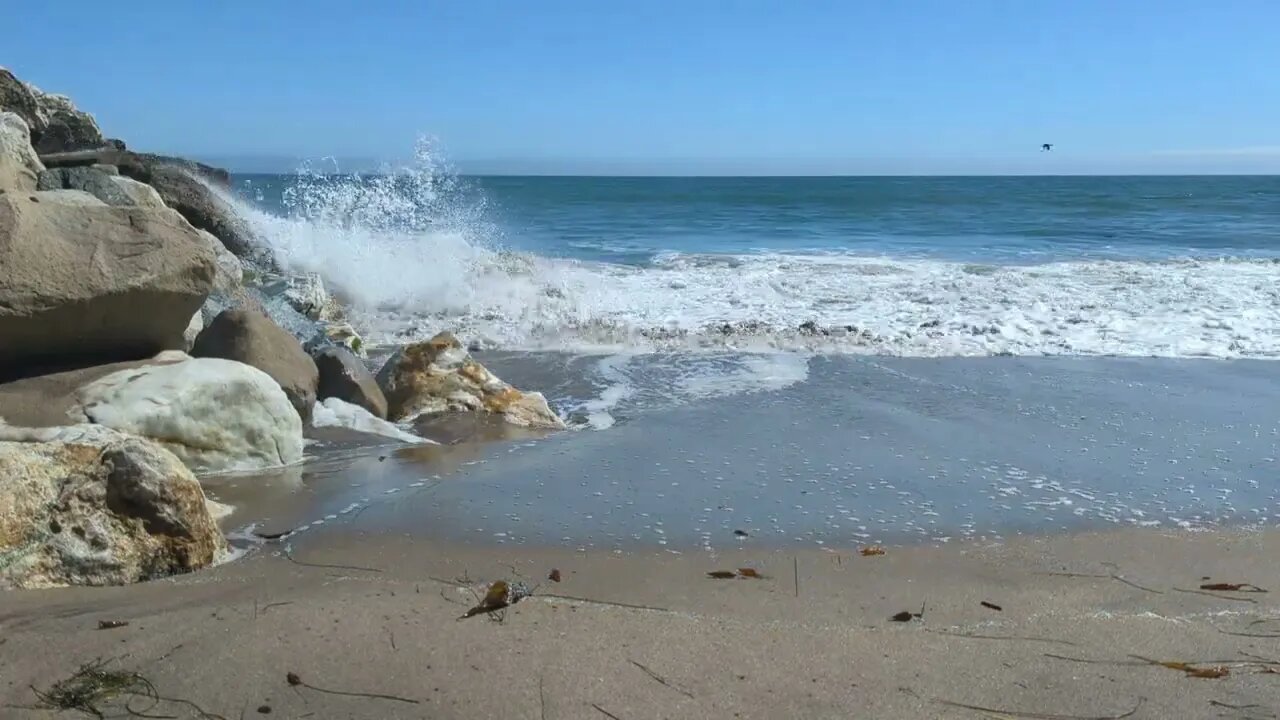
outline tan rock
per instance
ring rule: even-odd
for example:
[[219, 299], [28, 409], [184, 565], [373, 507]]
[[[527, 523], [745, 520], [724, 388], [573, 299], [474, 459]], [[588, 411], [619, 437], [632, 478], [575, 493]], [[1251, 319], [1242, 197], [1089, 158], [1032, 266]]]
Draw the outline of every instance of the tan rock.
[[39, 174], [45, 169], [31, 144], [30, 132], [25, 119], [14, 113], [0, 111], [0, 191], [17, 192], [31, 192], [37, 190]]
[[282, 329], [264, 314], [249, 310], [231, 309], [220, 312], [197, 337], [192, 352], [195, 357], [222, 358], [243, 363], [263, 371], [278, 383], [304, 422], [308, 421], [315, 402], [319, 378], [316, 364], [293, 335]]
[[521, 392], [501, 380], [471, 358], [460, 342], [451, 333], [443, 332], [429, 340], [405, 346], [396, 352], [380, 370], [377, 379], [388, 402], [388, 419], [395, 420], [413, 418], [424, 414], [450, 412], [485, 412], [499, 415], [508, 422], [520, 426], [559, 429], [565, 428], [564, 422], [551, 410], [543, 396], [536, 392]]
[[8, 372], [44, 362], [86, 361], [95, 363], [150, 357], [161, 350], [183, 348], [183, 332], [209, 292], [215, 275], [215, 260], [206, 242], [192, 229], [149, 207], [108, 207], [85, 193], [66, 190], [33, 194], [8, 192], [0, 195], [0, 349], [0, 378]]
[[225, 543], [198, 482], [174, 455], [147, 440], [102, 430], [73, 437], [71, 442], [0, 442], [0, 588], [33, 588], [72, 585], [117, 585], [187, 572], [209, 566], [225, 553]]

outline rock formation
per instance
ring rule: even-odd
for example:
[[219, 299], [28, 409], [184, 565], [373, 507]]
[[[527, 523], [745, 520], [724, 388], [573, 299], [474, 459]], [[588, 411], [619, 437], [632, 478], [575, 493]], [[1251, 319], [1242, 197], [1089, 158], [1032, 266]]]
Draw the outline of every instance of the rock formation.
[[199, 483], [175, 456], [153, 443], [117, 432], [70, 433], [67, 441], [27, 442], [0, 441], [0, 588], [34, 588], [67, 585], [116, 585], [192, 571], [213, 564], [225, 551], [225, 544]]
[[302, 459], [303, 440], [301, 419], [278, 384], [268, 374], [242, 363], [212, 358], [198, 358], [117, 371], [80, 388], [76, 394], [78, 407], [71, 412], [85, 421], [154, 440], [168, 448], [192, 469], [203, 472], [244, 471], [296, 463]]
[[319, 373], [318, 396], [320, 400], [335, 398], [362, 407], [378, 418], [386, 419], [388, 407], [387, 401], [376, 380], [361, 360], [345, 348], [333, 346], [321, 349], [314, 353], [313, 357]]
[[0, 378], [21, 366], [64, 361], [101, 362], [148, 357], [164, 349], [181, 349], [183, 332], [211, 289], [215, 275], [215, 260], [207, 244], [192, 228], [148, 207], [110, 207], [85, 193], [65, 190], [32, 194], [13, 192], [0, 193], [0, 348]]
[[265, 315], [249, 310], [226, 310], [219, 314], [197, 337], [191, 353], [196, 357], [222, 358], [243, 363], [263, 371], [277, 382], [304, 421], [309, 421], [315, 400], [319, 378], [316, 364], [293, 336], [279, 327]]
[[472, 359], [460, 342], [451, 333], [443, 332], [428, 340], [403, 347], [392, 356], [378, 373], [377, 380], [388, 402], [388, 418], [397, 421], [428, 414], [450, 412], [484, 412], [499, 415], [507, 422], [518, 426], [554, 429], [565, 428], [564, 422], [550, 408], [542, 394], [534, 392], [524, 393], [508, 385]]

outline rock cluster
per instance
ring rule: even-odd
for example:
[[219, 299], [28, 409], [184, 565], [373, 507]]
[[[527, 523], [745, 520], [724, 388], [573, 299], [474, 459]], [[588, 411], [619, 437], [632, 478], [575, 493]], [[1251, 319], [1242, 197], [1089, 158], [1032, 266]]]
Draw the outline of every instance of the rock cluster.
[[520, 392], [481, 367], [449, 333], [398, 350], [375, 377], [366, 364], [364, 343], [318, 275], [281, 276], [229, 199], [228, 172], [187, 160], [132, 151], [104, 136], [95, 119], [64, 96], [44, 93], [0, 67], [0, 589], [133, 582], [207, 567], [226, 552], [215, 505], [206, 499], [194, 473], [245, 471], [301, 463], [307, 425], [334, 426], [409, 442], [430, 442], [393, 423], [428, 415], [463, 413], [528, 427], [554, 429], [565, 426], [540, 394]]

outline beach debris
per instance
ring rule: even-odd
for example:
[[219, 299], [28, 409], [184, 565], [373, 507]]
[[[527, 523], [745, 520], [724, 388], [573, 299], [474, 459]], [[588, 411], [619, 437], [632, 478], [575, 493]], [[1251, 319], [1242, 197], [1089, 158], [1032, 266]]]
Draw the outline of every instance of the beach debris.
[[710, 571], [706, 573], [709, 578], [716, 579], [734, 579], [737, 575], [734, 571], [718, 570], [716, 571]]
[[1003, 609], [1001, 606], [984, 600], [980, 602], [980, 606], [996, 611], [1002, 611]]
[[914, 612], [905, 610], [897, 613], [890, 618], [891, 621], [896, 622], [909, 622], [914, 619], [918, 619], [922, 620], [925, 612], [925, 605], [923, 602], [920, 612]]
[[665, 678], [648, 667], [632, 659], [628, 658], [628, 662], [634, 665], [651, 677], [655, 681], [692, 699], [695, 696], [690, 692], [672, 683]]
[[118, 620], [100, 620], [98, 623], [98, 629], [103, 630], [114, 629], [128, 626], [130, 621]]
[[559, 583], [562, 579], [561, 573], [559, 569], [552, 569], [548, 575], [548, 579], [553, 582]]
[[105, 669], [106, 661], [97, 660], [81, 666], [71, 677], [56, 682], [45, 691], [33, 689], [42, 709], [61, 710], [74, 710], [100, 718], [104, 716], [98, 705], [115, 697], [128, 694], [155, 695], [154, 688], [138, 673]]
[[747, 537], [750, 535], [747, 531], [740, 529], [735, 529], [733, 532], [734, 535], [738, 537]]
[[[162, 702], [184, 705], [192, 709], [199, 720], [227, 720], [223, 716], [207, 712], [189, 700], [161, 696], [149, 679], [136, 672], [105, 669], [108, 662], [100, 659], [80, 666], [72, 676], [57, 682], [44, 691], [31, 688], [38, 701], [37, 708], [59, 711], [73, 710], [99, 718], [107, 717], [101, 705], [117, 697], [125, 697], [124, 708], [130, 716], [147, 717], [167, 717], [146, 713]], [[149, 706], [140, 711], [130, 705], [136, 697], [150, 702]]]
[[765, 579], [766, 576], [763, 575], [753, 568], [739, 568], [737, 571], [739, 576], [743, 578], [760, 579]]
[[303, 687], [314, 691], [332, 695], [378, 699], [401, 702], [409, 704], [420, 704], [419, 700], [392, 695], [373, 693], [340, 691], [319, 687], [306, 682], [295, 672], [289, 671], [286, 675], [286, 681], [290, 687]]
[[1259, 593], [1266, 593], [1267, 590], [1248, 583], [1206, 583], [1200, 585], [1198, 589], [1212, 591], [1248, 592]]
[[506, 581], [499, 580], [492, 583], [479, 603], [467, 611], [460, 619], [470, 618], [476, 615], [493, 612], [504, 609], [511, 604], [509, 599], [510, 587]]
[[995, 716], [1019, 718], [1026, 718], [1036, 720], [1121, 720], [1133, 716], [1144, 702], [1144, 698], [1139, 697], [1137, 702], [1131, 710], [1122, 713], [1109, 715], [1094, 715], [1090, 716], [1080, 715], [1054, 714], [1034, 712], [1021, 712], [1004, 709], [1000, 709], [956, 702], [938, 698], [934, 698], [933, 702], [946, 706], [966, 709]]
[[859, 551], [859, 554], [865, 557], [886, 555], [886, 551], [883, 547], [876, 545], [862, 547]]
[[1136, 659], [1151, 664], [1183, 672], [1188, 677], [1211, 679], [1217, 679], [1225, 677], [1231, 673], [1226, 665], [1206, 665], [1198, 666], [1191, 663], [1176, 661], [1160, 661], [1136, 655], [1130, 655]]
[[598, 704], [592, 703], [591, 706], [600, 713], [612, 720], [622, 720], [619, 717], [611, 713], [603, 708]]
[[262, 532], [255, 530], [251, 533], [256, 537], [266, 540], [278, 540], [295, 532], [296, 528], [291, 528], [289, 529], [277, 532]]
[[261, 705], [255, 710], [260, 714], [269, 714], [272, 712], [272, 708], [268, 705]]
[[512, 583], [502, 580], [498, 580], [490, 584], [484, 596], [478, 599], [478, 603], [461, 616], [459, 620], [465, 619], [482, 614], [490, 614], [507, 608], [532, 595], [532, 591], [525, 582], [519, 581]]
[[1219, 594], [1214, 592], [1196, 589], [1188, 589], [1175, 587], [1171, 589], [1176, 592], [1202, 595], [1219, 599], [1254, 604], [1258, 602], [1253, 598]]

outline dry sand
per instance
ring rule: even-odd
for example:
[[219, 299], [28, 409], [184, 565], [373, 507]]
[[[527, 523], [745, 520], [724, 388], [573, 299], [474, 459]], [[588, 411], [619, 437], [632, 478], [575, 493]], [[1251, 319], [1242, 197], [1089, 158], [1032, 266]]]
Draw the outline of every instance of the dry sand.
[[[893, 548], [878, 558], [850, 552], [752, 550], [749, 543], [729, 553], [584, 553], [567, 550], [449, 546], [333, 528], [291, 548], [294, 560], [352, 568], [305, 566], [280, 555], [281, 544], [212, 571], [133, 587], [8, 593], [0, 598], [0, 715], [7, 718], [54, 717], [53, 711], [19, 708], [37, 702], [30, 685], [42, 689], [98, 657], [147, 676], [161, 695], [191, 702], [214, 716], [302, 718], [622, 718], [977, 718], [990, 717], [1275, 718], [1280, 711], [1280, 673], [1280, 632], [1280, 534], [1134, 531], [1016, 540], [1000, 545]], [[521, 578], [538, 587], [535, 594], [496, 618], [458, 619], [489, 580]], [[1227, 677], [1203, 680], [1134, 657], [1227, 667]], [[133, 701], [133, 709], [153, 716], [200, 717], [188, 703]], [[1253, 583], [1274, 593], [1196, 593], [1204, 579]], [[757, 568], [767, 579], [710, 580], [707, 570]], [[331, 694], [286, 682], [290, 671], [317, 689], [396, 696], [409, 700]], [[924, 618], [897, 624], [889, 616], [924, 604]], [[99, 620], [128, 620], [126, 627], [99, 630]], [[545, 580], [552, 567], [561, 569], [562, 583]], [[962, 708], [949, 702], [992, 708], [991, 712]]]

